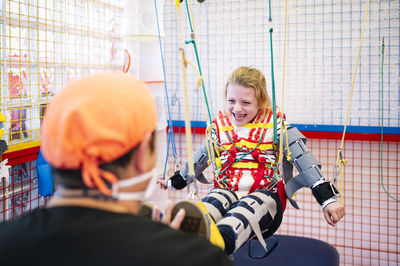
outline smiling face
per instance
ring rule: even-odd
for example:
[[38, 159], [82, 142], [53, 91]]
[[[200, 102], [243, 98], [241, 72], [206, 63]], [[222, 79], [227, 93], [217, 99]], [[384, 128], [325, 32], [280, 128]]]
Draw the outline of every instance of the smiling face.
[[250, 87], [245, 87], [241, 85], [233, 84], [228, 84], [226, 92], [226, 110], [231, 116], [233, 123], [237, 126], [242, 126], [254, 119], [257, 114], [259, 109], [254, 88]]

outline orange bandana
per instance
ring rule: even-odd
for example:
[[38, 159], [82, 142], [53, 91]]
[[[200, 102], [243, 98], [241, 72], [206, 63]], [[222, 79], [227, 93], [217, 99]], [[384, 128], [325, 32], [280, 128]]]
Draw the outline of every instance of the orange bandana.
[[113, 161], [126, 153], [136, 146], [143, 138], [145, 134], [150, 133], [156, 128], [156, 108], [149, 89], [144, 83], [122, 73], [113, 72], [93, 75], [73, 82], [65, 87], [56, 95], [47, 108], [42, 127], [42, 151], [44, 156], [52, 166], [61, 169], [82, 169], [83, 180], [88, 187], [96, 187], [104, 194], [111, 195], [111, 191], [105, 184], [104, 179], [111, 183], [116, 182], [117, 178], [112, 173], [98, 169], [100, 164]]

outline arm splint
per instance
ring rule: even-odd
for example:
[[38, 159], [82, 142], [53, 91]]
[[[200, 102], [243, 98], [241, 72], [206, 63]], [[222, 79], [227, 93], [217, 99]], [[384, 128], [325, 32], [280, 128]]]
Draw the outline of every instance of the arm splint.
[[[324, 202], [339, 194], [334, 185], [326, 181], [321, 171], [321, 165], [313, 155], [307, 150], [306, 143], [306, 137], [295, 127], [288, 126], [284, 133], [287, 134], [288, 142], [284, 141], [283, 146], [285, 158], [288, 152], [288, 146], [291, 153], [291, 157], [290, 162], [295, 166], [299, 173], [297, 176], [293, 177], [292, 170], [288, 164], [287, 160], [283, 161], [285, 187], [286, 193], [290, 201], [292, 202], [292, 197], [295, 192], [301, 188], [306, 187], [312, 188], [312, 191], [314, 196], [321, 206]], [[317, 183], [315, 187], [312, 186]]]
[[[207, 148], [207, 139], [205, 139], [200, 146], [200, 148], [195, 152], [193, 157], [194, 165], [194, 177], [200, 182], [206, 184], [210, 183], [205, 177], [202, 173], [208, 166], [208, 160], [209, 158]], [[183, 168], [179, 171], [175, 172], [174, 176], [171, 177], [167, 182], [167, 187], [172, 187], [176, 189], [183, 189], [189, 183], [194, 182], [189, 175], [189, 169], [187, 161]]]

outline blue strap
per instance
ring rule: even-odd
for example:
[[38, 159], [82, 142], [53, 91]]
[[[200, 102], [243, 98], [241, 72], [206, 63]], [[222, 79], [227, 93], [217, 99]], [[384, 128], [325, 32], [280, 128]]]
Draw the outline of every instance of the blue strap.
[[44, 197], [46, 196], [50, 196], [52, 195], [54, 190], [54, 186], [53, 179], [51, 173], [51, 168], [50, 164], [46, 161], [42, 154], [40, 149], [38, 154], [37, 161], [36, 160], [37, 170], [38, 184], [39, 194]]

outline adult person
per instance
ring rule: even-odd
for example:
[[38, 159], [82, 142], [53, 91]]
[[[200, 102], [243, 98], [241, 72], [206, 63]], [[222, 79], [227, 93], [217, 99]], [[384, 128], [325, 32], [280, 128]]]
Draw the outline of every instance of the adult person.
[[[42, 125], [42, 153], [51, 166], [57, 189], [54, 196], [45, 208], [38, 209], [11, 222], [0, 224], [0, 256], [2, 265], [230, 265], [230, 261], [221, 249], [209, 243], [206, 239], [175, 230], [166, 225], [137, 215], [142, 202], [151, 196], [155, 181], [156, 148], [153, 133], [156, 127], [156, 111], [154, 102], [147, 86], [142, 82], [122, 73], [109, 72], [92, 75], [72, 82], [60, 91], [48, 106]], [[172, 228], [178, 228], [183, 218], [184, 210], [171, 223]], [[169, 223], [171, 205], [166, 211], [163, 217], [164, 223]]]

